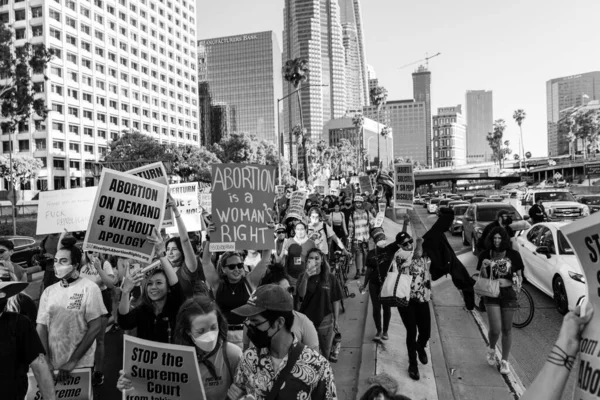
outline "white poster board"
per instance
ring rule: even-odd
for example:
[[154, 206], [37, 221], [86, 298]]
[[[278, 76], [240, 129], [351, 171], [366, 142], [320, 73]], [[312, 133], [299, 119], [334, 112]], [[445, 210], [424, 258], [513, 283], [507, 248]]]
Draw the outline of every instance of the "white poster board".
[[198, 193], [198, 182], [189, 182], [187, 183], [171, 184], [169, 188], [170, 193], [177, 204], [178, 209], [188, 232], [202, 231], [201, 218], [201, 212], [199, 208]]
[[85, 231], [87, 229], [92, 212], [97, 190], [97, 187], [82, 188], [41, 192], [39, 197], [36, 235], [43, 235], [62, 232], [66, 229], [69, 232]]

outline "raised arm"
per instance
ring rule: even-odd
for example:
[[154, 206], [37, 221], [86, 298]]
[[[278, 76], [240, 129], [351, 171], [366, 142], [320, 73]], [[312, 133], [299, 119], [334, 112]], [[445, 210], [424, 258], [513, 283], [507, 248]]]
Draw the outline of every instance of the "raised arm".
[[261, 253], [261, 259], [258, 263], [247, 276], [247, 280], [250, 285], [252, 290], [255, 290], [266, 271], [269, 263], [271, 251], [269, 250], [262, 250]]
[[215, 293], [219, 285], [220, 280], [217, 269], [213, 264], [211, 260], [211, 253], [209, 249], [210, 242], [208, 238], [203, 243], [203, 249], [202, 266], [204, 273], [206, 281], [210, 286]]
[[62, 243], [62, 241], [66, 236], [68, 232], [66, 228], [65, 228], [63, 232], [61, 232], [61, 234], [58, 240], [57, 249], [58, 250], [62, 249], [64, 246]]
[[153, 235], [146, 237], [148, 241], [154, 244], [155, 253], [159, 258], [164, 272], [168, 281], [170, 287], [178, 283], [178, 278], [176, 272], [171, 263], [166, 257], [164, 240], [155, 227], [153, 230]]
[[190, 272], [195, 272], [198, 267], [196, 256], [188, 234], [187, 229], [174, 200], [170, 193], [168, 195], [167, 206], [171, 208], [173, 214], [176, 222], [181, 243], [186, 265]]

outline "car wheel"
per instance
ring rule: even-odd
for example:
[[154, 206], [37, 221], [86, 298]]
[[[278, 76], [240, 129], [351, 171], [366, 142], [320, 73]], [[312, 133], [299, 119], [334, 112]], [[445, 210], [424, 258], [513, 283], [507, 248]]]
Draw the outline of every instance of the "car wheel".
[[553, 281], [553, 285], [554, 301], [556, 305], [558, 311], [561, 315], [565, 315], [568, 311], [568, 299], [565, 286], [563, 279], [558, 275]]
[[468, 246], [469, 244], [470, 243], [466, 240], [466, 236], [464, 230], [462, 232], [462, 242], [464, 246]]
[[476, 256], [478, 255], [478, 251], [476, 243], [476, 239], [473, 237], [471, 237], [471, 247], [472, 253]]

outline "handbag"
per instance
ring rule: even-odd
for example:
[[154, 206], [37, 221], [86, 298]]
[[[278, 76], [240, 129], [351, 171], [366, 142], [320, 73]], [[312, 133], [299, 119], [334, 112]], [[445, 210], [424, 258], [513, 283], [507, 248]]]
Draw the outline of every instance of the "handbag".
[[[495, 298], [499, 297], [500, 291], [500, 284], [499, 280], [495, 279], [485, 278], [480, 274], [477, 279], [476, 283], [473, 287], [474, 292], [480, 296], [484, 296], [488, 297]], [[490, 266], [490, 276], [492, 276], [492, 272]]]
[[392, 307], [407, 307], [410, 299], [411, 287], [413, 276], [411, 275], [400, 272], [393, 262], [392, 262], [382, 285], [380, 293], [380, 301], [382, 305]]

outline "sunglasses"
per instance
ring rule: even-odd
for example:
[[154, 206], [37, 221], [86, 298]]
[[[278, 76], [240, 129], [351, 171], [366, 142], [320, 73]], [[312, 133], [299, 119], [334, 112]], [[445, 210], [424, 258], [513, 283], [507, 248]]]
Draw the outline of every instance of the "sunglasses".
[[295, 291], [295, 287], [291, 286], [287, 288], [287, 291], [291, 294], [293, 295]]
[[413, 243], [413, 240], [409, 240], [403, 243], [402, 244], [401, 246], [405, 246], [409, 245]]
[[237, 268], [239, 269], [243, 269], [244, 268], [244, 264], [243, 263], [239, 263], [237, 264], [233, 264], [225, 265], [225, 267], [232, 271]]

